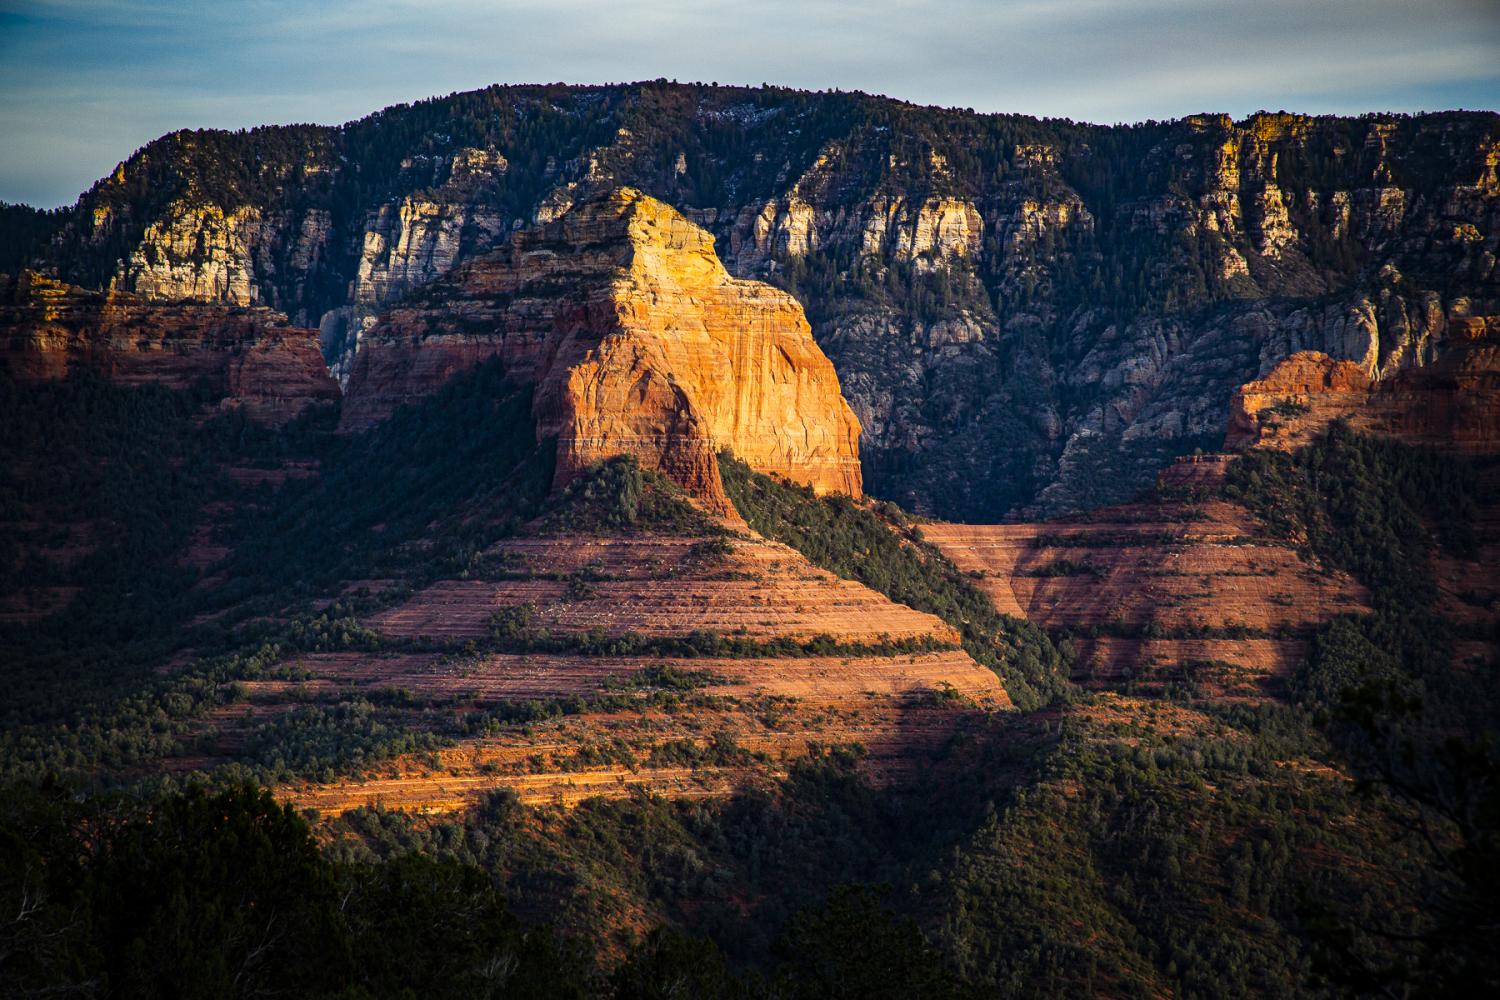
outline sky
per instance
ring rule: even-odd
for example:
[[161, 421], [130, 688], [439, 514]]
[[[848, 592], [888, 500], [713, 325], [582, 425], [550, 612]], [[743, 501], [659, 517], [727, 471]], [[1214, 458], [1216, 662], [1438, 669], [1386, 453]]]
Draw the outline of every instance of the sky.
[[1349, 114], [1458, 108], [1500, 110], [1500, 0], [789, 0], [303, 0], [37, 0], [0, 0], [0, 200], [49, 207], [67, 204], [145, 142], [178, 128], [238, 128], [286, 122], [342, 123], [389, 105], [499, 83], [603, 83], [654, 78], [862, 90], [922, 103], [1108, 123], [1221, 111], [1239, 117], [1260, 109]]

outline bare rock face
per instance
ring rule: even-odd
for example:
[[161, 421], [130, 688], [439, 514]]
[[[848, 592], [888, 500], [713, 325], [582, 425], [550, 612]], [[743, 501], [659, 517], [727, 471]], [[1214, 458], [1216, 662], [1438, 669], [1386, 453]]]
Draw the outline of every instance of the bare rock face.
[[347, 302], [320, 315], [306, 310], [306, 284], [316, 279], [337, 238], [327, 209], [269, 214], [251, 205], [227, 212], [215, 205], [178, 200], [145, 230], [109, 287], [155, 301], [184, 301], [281, 307], [280, 298], [302, 305], [300, 321], [317, 324], [336, 378], [344, 382], [361, 335], [374, 323], [383, 307], [409, 290], [449, 271], [460, 258], [495, 245], [507, 228], [503, 213], [464, 196], [473, 194], [475, 174], [503, 173], [492, 151], [468, 149], [453, 158], [451, 180], [430, 197], [409, 196], [368, 211], [361, 228], [347, 235], [353, 272], [347, 287]]
[[621, 454], [635, 455], [646, 467], [660, 470], [715, 509], [730, 510], [719, 483], [716, 453], [726, 447], [754, 467], [824, 491], [860, 494], [859, 422], [843, 398], [834, 368], [815, 343], [799, 303], [768, 284], [732, 278], [714, 253], [712, 236], [663, 203], [625, 187], [588, 198], [539, 229], [516, 235], [509, 248], [477, 258], [393, 310], [370, 332], [353, 368], [343, 419], [344, 430], [368, 428], [402, 403], [429, 394], [454, 374], [491, 357], [500, 357], [510, 378], [536, 385], [533, 406], [538, 439], [556, 438], [558, 487], [594, 461]]
[[149, 304], [130, 294], [90, 292], [28, 271], [0, 286], [0, 365], [14, 378], [31, 381], [64, 378], [75, 368], [87, 368], [126, 386], [153, 383], [184, 390], [206, 382], [222, 394], [221, 409], [242, 408], [252, 418], [274, 424], [286, 423], [314, 403], [336, 401], [340, 394], [321, 357], [316, 331], [286, 325], [285, 317], [267, 309], [193, 303]]
[[1261, 443], [1288, 449], [1303, 442], [1308, 428], [1314, 425], [1323, 426], [1342, 415], [1360, 410], [1367, 404], [1374, 383], [1358, 364], [1313, 351], [1302, 351], [1283, 359], [1265, 378], [1246, 383], [1232, 398], [1226, 447], [1238, 448]]
[[1421, 368], [1406, 369], [1389, 378], [1374, 382], [1360, 365], [1315, 352], [1300, 352], [1280, 362], [1265, 378], [1245, 384], [1231, 401], [1226, 448], [1267, 447], [1289, 450], [1307, 442], [1335, 420], [1343, 420], [1361, 431], [1466, 454], [1500, 453], [1500, 338], [1488, 332], [1498, 326], [1491, 317], [1471, 317], [1458, 324], [1459, 333], [1436, 362]]
[[[911, 263], [916, 269], [929, 272], [951, 263], [979, 256], [985, 223], [972, 201], [934, 197], [913, 201], [897, 196], [875, 195], [846, 212], [811, 205], [795, 192], [784, 199], [771, 199], [756, 211], [752, 205], [743, 209], [729, 235], [735, 271], [743, 273], [764, 266], [768, 261], [806, 257], [827, 245], [844, 247], [857, 246], [861, 254], [874, 257], [889, 251], [896, 260]], [[1043, 210], [1034, 203], [1028, 203], [1032, 215], [1041, 215]], [[830, 161], [825, 157], [813, 169], [827, 168]], [[1065, 223], [1067, 206], [1062, 207]]]
[[160, 299], [268, 306], [322, 332], [325, 358], [346, 386], [362, 340], [383, 313], [447, 272], [503, 246], [522, 224], [552, 222], [597, 192], [629, 184], [677, 206], [712, 233], [730, 273], [787, 287], [803, 304], [863, 426], [864, 474], [872, 489], [923, 513], [972, 521], [1047, 516], [1117, 502], [1150, 485], [1165, 462], [1224, 440], [1226, 397], [1291, 354], [1309, 349], [1358, 363], [1378, 381], [1434, 361], [1468, 313], [1500, 314], [1500, 115], [1472, 112], [1340, 118], [1261, 113], [1239, 121], [1211, 113], [1129, 130], [914, 108], [872, 97], [797, 95], [722, 87], [496, 88], [388, 110], [342, 127], [268, 129], [240, 135], [180, 131], [149, 145], [86, 195], [32, 262], [72, 283]]
[[[351, 363], [363, 334], [376, 323], [383, 308], [409, 290], [451, 270], [463, 255], [472, 255], [476, 248], [493, 246], [505, 229], [504, 215], [475, 202], [408, 197], [396, 205], [383, 205], [368, 214], [359, 248], [357, 266], [349, 290], [349, 303], [324, 313], [319, 322], [321, 337], [329, 351], [333, 375], [346, 384]], [[473, 170], [499, 156], [478, 150], [464, 150], [454, 161], [454, 170]]]
[[147, 227], [140, 245], [131, 252], [117, 286], [150, 299], [215, 301], [244, 306], [256, 303], [259, 290], [253, 282], [252, 235], [261, 221], [260, 212], [250, 207], [226, 214], [216, 206], [194, 206], [176, 203], [160, 219]]
[[[299, 321], [306, 322], [305, 299], [315, 272], [325, 264], [334, 223], [328, 209], [268, 210], [251, 204], [229, 210], [191, 198], [180, 198], [169, 203], [143, 231], [105, 284], [109, 290], [128, 293], [150, 302], [194, 302], [241, 306], [264, 306], [294, 313]], [[109, 212], [95, 212], [93, 238], [105, 243], [116, 221]]]

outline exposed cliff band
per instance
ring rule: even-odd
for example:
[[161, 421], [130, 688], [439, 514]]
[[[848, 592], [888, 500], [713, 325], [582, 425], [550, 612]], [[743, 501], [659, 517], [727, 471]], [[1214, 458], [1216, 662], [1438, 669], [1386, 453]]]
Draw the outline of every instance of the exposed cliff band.
[[921, 108], [866, 95], [649, 83], [600, 87], [498, 87], [390, 108], [344, 127], [175, 132], [142, 149], [65, 214], [36, 220], [30, 262], [73, 283], [161, 298], [269, 305], [303, 326], [319, 325], [333, 374], [346, 386], [358, 345], [383, 311], [533, 222], [549, 222], [593, 191], [628, 184], [670, 202], [713, 233], [729, 272], [795, 289], [861, 423], [868, 486], [923, 513], [972, 521], [1043, 516], [1120, 501], [1150, 483], [1166, 458], [1223, 440], [1226, 394], [1289, 355], [1306, 349], [1357, 362], [1378, 380], [1437, 358], [1457, 317], [1500, 310], [1500, 114], [1473, 112], [1334, 118], [1262, 113], [1238, 121], [1212, 114], [1119, 129]]
[[0, 368], [13, 378], [29, 381], [64, 378], [77, 369], [89, 371], [126, 386], [154, 383], [177, 389], [207, 387], [220, 396], [220, 409], [240, 408], [253, 419], [278, 424], [293, 419], [314, 403], [336, 401], [341, 393], [322, 360], [317, 331], [288, 325], [284, 316], [264, 308], [194, 303], [148, 303], [130, 294], [90, 291], [25, 271], [15, 280], [0, 276]]
[[1500, 321], [1495, 317], [1466, 317], [1451, 323], [1449, 345], [1436, 362], [1421, 368], [1406, 369], [1377, 382], [1358, 364], [1312, 351], [1299, 352], [1280, 362], [1265, 378], [1244, 384], [1231, 400], [1226, 448], [1269, 447], [1288, 450], [1309, 442], [1336, 420], [1343, 420], [1356, 429], [1457, 453], [1486, 454], [1500, 451]]
[[341, 427], [356, 431], [382, 420], [400, 403], [429, 394], [459, 371], [498, 356], [510, 378], [535, 385], [534, 410], [538, 440], [557, 439], [556, 486], [563, 486], [589, 464], [618, 454], [635, 455], [645, 467], [660, 470], [716, 510], [730, 510], [719, 483], [716, 454], [727, 447], [754, 467], [825, 492], [861, 493], [858, 421], [842, 396], [835, 369], [814, 341], [801, 307], [791, 296], [767, 284], [731, 277], [714, 253], [712, 236], [660, 201], [623, 187], [586, 200], [545, 226], [517, 235], [508, 247], [477, 258], [388, 313], [368, 334], [353, 369]]

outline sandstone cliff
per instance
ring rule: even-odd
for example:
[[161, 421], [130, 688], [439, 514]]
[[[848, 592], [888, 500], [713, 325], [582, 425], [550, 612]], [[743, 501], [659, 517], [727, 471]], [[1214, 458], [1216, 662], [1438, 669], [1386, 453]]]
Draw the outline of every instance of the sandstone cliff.
[[712, 236], [660, 202], [627, 187], [584, 200], [545, 226], [516, 235], [508, 248], [478, 258], [401, 304], [369, 331], [354, 364], [342, 422], [343, 430], [367, 428], [402, 403], [430, 393], [457, 372], [490, 357], [500, 357], [509, 377], [536, 385], [533, 406], [538, 439], [557, 439], [557, 486], [564, 485], [588, 464], [613, 455], [630, 454], [666, 474], [719, 511], [730, 510], [719, 483], [716, 453], [726, 447], [756, 468], [823, 490], [860, 494], [859, 423], [841, 395], [837, 373], [813, 340], [800, 306], [791, 296], [766, 284], [732, 278], [714, 254]]
[[1475, 317], [1464, 323], [1439, 360], [1425, 367], [1404, 370], [1385, 380], [1374, 381], [1360, 365], [1315, 352], [1300, 352], [1280, 362], [1265, 378], [1247, 383], [1232, 397], [1225, 448], [1268, 447], [1288, 450], [1306, 443], [1339, 419], [1355, 429], [1459, 453], [1484, 454], [1500, 453], [1500, 334], [1500, 324], [1489, 317]]
[[279, 424], [294, 418], [312, 404], [337, 400], [340, 392], [324, 366], [315, 331], [286, 325], [285, 317], [265, 309], [189, 303], [171, 305], [145, 302], [131, 295], [87, 291], [25, 271], [18, 279], [0, 279], [0, 365], [13, 377], [24, 380], [60, 379], [77, 369], [86, 369], [123, 384], [157, 383], [177, 390], [210, 386], [221, 409], [241, 408], [254, 419]]
[[381, 312], [530, 223], [548, 221], [596, 192], [627, 184], [670, 203], [713, 234], [731, 273], [776, 284], [798, 297], [862, 425], [866, 480], [873, 492], [941, 516], [978, 520], [1051, 514], [1119, 500], [1145, 486], [1172, 457], [1223, 440], [1226, 396], [1299, 350], [1357, 362], [1376, 380], [1432, 362], [1464, 316], [1500, 311], [1500, 115], [1462, 112], [1341, 118], [1261, 113], [1239, 121], [1220, 114], [1118, 128], [920, 108], [870, 95], [642, 84], [613, 87], [498, 87], [387, 110], [339, 128], [176, 133], [152, 144], [87, 194], [36, 259], [74, 283], [165, 297], [267, 305], [320, 330], [331, 369], [345, 380], [362, 337]]

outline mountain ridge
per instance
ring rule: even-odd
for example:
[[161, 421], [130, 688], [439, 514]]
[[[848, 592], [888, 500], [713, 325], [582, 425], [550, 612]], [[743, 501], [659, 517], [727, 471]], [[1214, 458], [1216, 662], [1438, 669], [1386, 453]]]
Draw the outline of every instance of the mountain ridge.
[[1358, 362], [1379, 378], [1433, 359], [1454, 316], [1495, 314], [1499, 117], [1478, 111], [1348, 118], [1263, 114], [1238, 122], [1214, 114], [1120, 128], [922, 108], [864, 95], [647, 83], [614, 87], [497, 87], [389, 109], [340, 128], [290, 126], [241, 134], [173, 133], [134, 156], [69, 211], [36, 262], [80, 284], [256, 299], [320, 330], [334, 373], [346, 377], [358, 339], [383, 310], [454, 266], [604, 186], [633, 184], [712, 231], [732, 274], [773, 281], [799, 297], [864, 429], [865, 477], [872, 491], [929, 513], [969, 520], [1045, 515], [1125, 498], [1175, 455], [1217, 445], [1224, 428], [1223, 398], [1291, 353], [1308, 348]]

